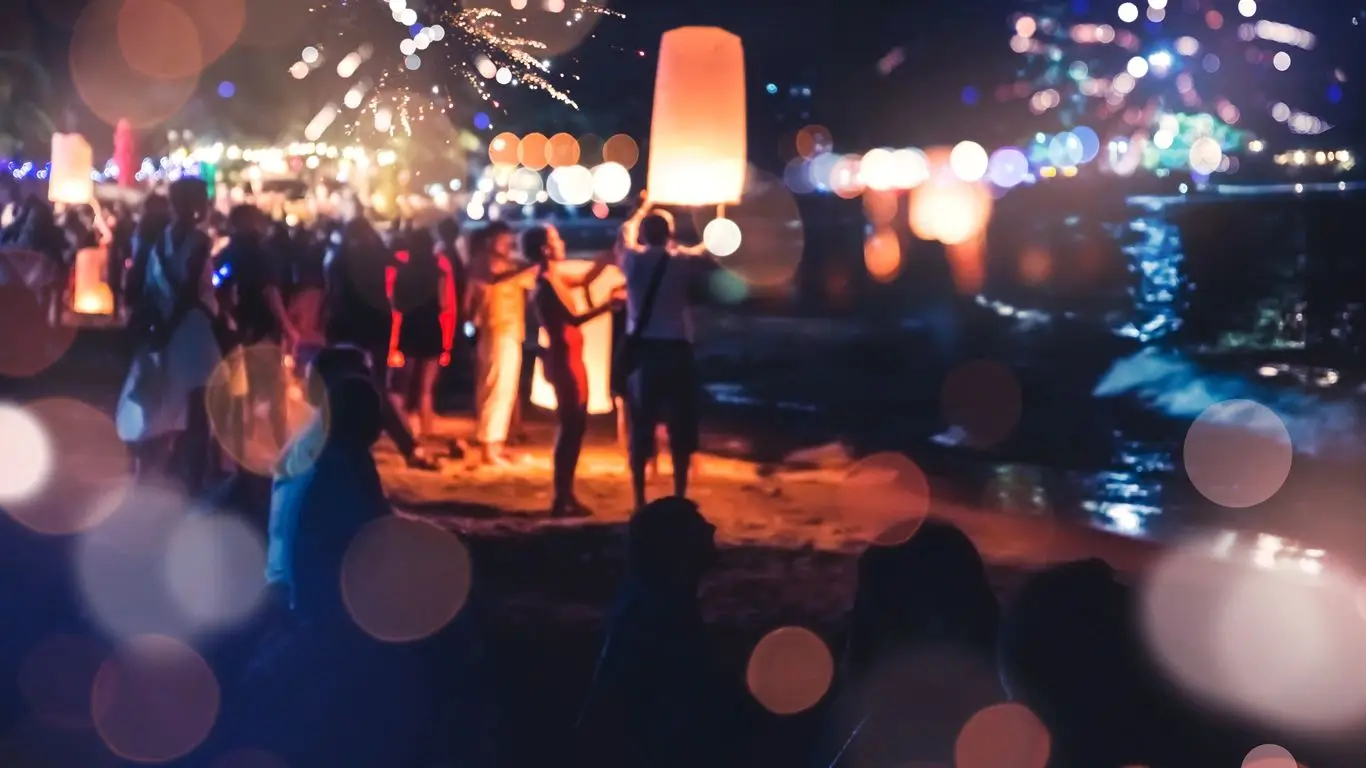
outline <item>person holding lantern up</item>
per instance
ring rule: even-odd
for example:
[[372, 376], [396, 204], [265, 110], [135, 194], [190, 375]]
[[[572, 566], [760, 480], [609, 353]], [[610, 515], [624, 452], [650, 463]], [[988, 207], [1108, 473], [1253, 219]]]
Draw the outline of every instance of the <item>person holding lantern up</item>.
[[524, 231], [522, 237], [522, 253], [538, 266], [534, 302], [538, 318], [550, 342], [542, 357], [546, 377], [555, 392], [558, 427], [553, 454], [554, 492], [551, 514], [556, 517], [591, 517], [591, 511], [578, 500], [573, 491], [575, 472], [588, 424], [589, 382], [584, 356], [583, 324], [613, 310], [613, 303], [607, 303], [580, 314], [576, 310], [577, 304], [570, 292], [576, 288], [582, 288], [592, 280], [575, 279], [562, 274], [558, 268], [566, 258], [565, 244], [557, 229], [549, 224], [537, 224]]
[[662, 422], [666, 425], [673, 466], [674, 493], [686, 498], [692, 456], [699, 443], [699, 384], [694, 354], [691, 303], [695, 285], [709, 274], [713, 262], [703, 245], [683, 246], [676, 242], [673, 216], [667, 211], [654, 208], [647, 192], [642, 192], [640, 205], [620, 229], [614, 254], [627, 283], [627, 332], [615, 361], [614, 378], [626, 400], [628, 416], [628, 455], [636, 509], [643, 508], [646, 502], [646, 468], [656, 453], [656, 427]]

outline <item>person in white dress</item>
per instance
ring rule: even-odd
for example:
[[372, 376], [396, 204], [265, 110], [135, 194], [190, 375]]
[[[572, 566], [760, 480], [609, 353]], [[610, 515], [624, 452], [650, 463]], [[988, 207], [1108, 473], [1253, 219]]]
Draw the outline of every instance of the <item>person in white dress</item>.
[[188, 178], [176, 182], [169, 189], [173, 220], [151, 247], [130, 328], [135, 335], [135, 354], [117, 406], [116, 422], [120, 438], [133, 446], [139, 474], [166, 472], [179, 476], [189, 493], [200, 493], [208, 484], [212, 439], [203, 390], [222, 357], [213, 324], [218, 310], [212, 286], [211, 239], [200, 227], [208, 208], [207, 188], [201, 180]]

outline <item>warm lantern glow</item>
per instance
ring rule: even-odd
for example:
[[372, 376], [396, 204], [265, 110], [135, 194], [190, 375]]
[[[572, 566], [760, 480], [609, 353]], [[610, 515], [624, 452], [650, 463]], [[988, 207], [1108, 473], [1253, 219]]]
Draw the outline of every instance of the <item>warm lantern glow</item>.
[[654, 202], [671, 205], [700, 206], [739, 203], [743, 192], [747, 163], [746, 140], [746, 110], [743, 45], [740, 37], [716, 27], [683, 27], [666, 32], [661, 39], [649, 151], [648, 189]]
[[77, 314], [94, 315], [113, 315], [113, 294], [104, 277], [109, 253], [106, 248], [86, 248], [77, 252], [74, 263], [74, 284], [72, 308]]
[[[612, 355], [613, 322], [611, 314], [603, 314], [581, 325], [584, 345], [584, 359], [588, 383], [588, 413], [596, 415], [611, 413], [613, 408], [610, 386], [610, 370]], [[615, 267], [610, 266], [587, 287], [593, 306], [600, 306], [610, 301], [613, 291], [624, 283], [624, 275]], [[545, 377], [542, 360], [538, 358], [535, 368], [530, 397], [531, 402], [538, 407], [553, 411], [558, 406], [554, 390]], [[591, 261], [572, 260], [558, 264], [556, 268], [569, 278], [582, 278], [595, 266]], [[549, 340], [543, 328], [540, 332], [539, 344], [543, 348], [548, 347]], [[571, 308], [578, 314], [589, 310], [587, 304]], [[577, 300], [582, 301], [582, 290], [573, 292]]]
[[93, 153], [90, 144], [79, 134], [59, 134], [52, 136], [52, 154], [49, 187], [49, 199], [54, 202], [69, 204], [87, 204], [92, 200], [94, 188], [92, 178], [93, 166]]
[[981, 184], [946, 178], [939, 178], [912, 191], [909, 208], [909, 223], [914, 234], [922, 240], [937, 240], [947, 245], [956, 245], [968, 242], [985, 230], [992, 210], [992, 197]]

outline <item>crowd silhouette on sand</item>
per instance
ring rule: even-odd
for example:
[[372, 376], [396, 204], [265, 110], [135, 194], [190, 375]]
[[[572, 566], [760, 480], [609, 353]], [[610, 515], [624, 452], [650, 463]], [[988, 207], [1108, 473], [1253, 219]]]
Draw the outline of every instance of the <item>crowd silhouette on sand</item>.
[[[169, 350], [170, 373], [130, 372], [120, 404], [120, 433], [134, 446], [141, 483], [170, 482], [203, 501], [200, 514], [239, 516], [267, 536], [269, 600], [250, 622], [200, 648], [221, 686], [221, 713], [207, 741], [175, 764], [210, 766], [235, 750], [258, 749], [286, 765], [370, 768], [503, 765], [503, 744], [543, 738], [502, 717], [506, 665], [486, 632], [499, 600], [479, 577], [462, 611], [435, 634], [407, 642], [385, 642], [360, 629], [347, 608], [340, 573], [348, 546], [363, 527], [392, 515], [371, 449], [387, 433], [415, 470], [435, 466], [397, 407], [413, 410], [420, 437], [430, 426], [433, 373], [450, 361], [466, 281], [522, 285], [552, 336], [550, 377], [560, 399], [554, 515], [588, 515], [573, 495], [573, 470], [582, 436], [583, 374], [572, 362], [581, 321], [552, 267], [564, 249], [552, 227], [532, 226], [521, 240], [535, 277], [508, 263], [497, 274], [478, 262], [481, 249], [505, 257], [512, 231], [495, 225], [471, 241], [474, 259], [460, 255], [453, 221], [430, 233], [399, 229], [387, 242], [364, 218], [312, 232], [272, 225], [253, 210], [237, 209], [223, 222], [229, 243], [215, 259], [202, 185], [185, 182], [150, 200], [140, 218], [113, 222], [114, 253], [127, 254], [126, 299], [136, 367], [167, 365], [145, 351]], [[1032, 573], [1003, 605], [973, 542], [953, 525], [929, 519], [908, 536], [876, 542], [858, 558], [856, 595], [840, 636], [833, 683], [804, 716], [819, 724], [807, 765], [823, 767], [1118, 768], [1125, 766], [1238, 766], [1258, 740], [1196, 708], [1162, 682], [1140, 645], [1131, 588], [1100, 560], [1073, 562]], [[777, 713], [714, 651], [699, 592], [717, 560], [716, 528], [687, 496], [688, 456], [696, 445], [696, 398], [687, 309], [692, 253], [673, 242], [671, 220], [645, 206], [631, 218], [612, 257], [625, 273], [626, 336], [637, 341], [621, 388], [629, 410], [636, 509], [626, 528], [626, 568], [603, 625], [600, 655], [576, 717], [544, 745], [545, 758], [569, 765], [658, 768], [769, 765], [757, 735]], [[325, 390], [331, 422], [327, 431], [306, 430], [285, 449], [273, 481], [242, 471], [218, 478], [204, 407], [203, 382], [229, 349], [266, 340], [287, 345]], [[45, 636], [96, 631], [69, 581], [63, 539], [37, 536], [3, 516], [0, 736], [35, 713], [20, 670], [27, 653]], [[668, 422], [677, 471], [675, 495], [648, 501], [644, 476], [658, 421]], [[11, 241], [60, 255], [63, 234], [39, 202], [27, 208]], [[0, 751], [6, 766], [62, 766], [49, 742], [16, 742]], [[405, 269], [420, 269], [430, 290], [391, 300]], [[388, 396], [396, 352], [408, 374], [399, 404]], [[275, 387], [279, 370], [248, 371], [249, 386]], [[299, 305], [331, 309], [330, 319], [312, 328]], [[391, 339], [395, 305], [401, 303], [407, 337]], [[639, 331], [643, 316], [662, 329], [657, 337]], [[776, 674], [801, 680], [807, 671], [795, 665]], [[502, 445], [493, 445], [486, 458], [500, 462]]]

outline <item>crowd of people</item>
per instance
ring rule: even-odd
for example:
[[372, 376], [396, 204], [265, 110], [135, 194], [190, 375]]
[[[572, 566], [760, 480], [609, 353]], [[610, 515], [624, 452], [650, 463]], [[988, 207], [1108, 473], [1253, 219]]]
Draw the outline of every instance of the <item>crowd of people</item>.
[[[568, 744], [555, 751], [572, 764], [658, 768], [766, 764], [749, 739], [767, 714], [712, 652], [699, 594], [716, 555], [715, 529], [688, 498], [689, 460], [698, 443], [697, 383], [688, 308], [703, 251], [677, 244], [671, 218], [645, 201], [623, 226], [617, 244], [583, 278], [568, 277], [565, 243], [553, 226], [537, 223], [517, 233], [495, 222], [463, 238], [453, 221], [429, 231], [401, 226], [383, 234], [363, 218], [314, 230], [282, 228], [251, 208], [234, 209], [220, 224], [227, 244], [216, 248], [203, 185], [187, 179], [148, 200], [138, 221], [108, 227], [129, 266], [123, 290], [136, 350], [120, 404], [119, 432], [133, 445], [143, 478], [173, 478], [215, 514], [238, 514], [260, 526], [268, 541], [269, 608], [208, 656], [224, 689], [219, 728], [188, 764], [244, 746], [266, 750], [293, 766], [497, 766], [499, 758], [498, 655], [481, 630], [497, 601], [477, 588], [453, 623], [422, 641], [389, 644], [362, 632], [349, 615], [339, 573], [349, 544], [363, 527], [394, 514], [385, 498], [372, 448], [386, 433], [416, 470], [437, 466], [417, 438], [433, 432], [433, 387], [440, 369], [452, 363], [462, 323], [476, 327], [477, 437], [485, 462], [503, 464], [519, 393], [528, 303], [550, 343], [540, 354], [558, 402], [553, 515], [589, 515], [574, 494], [574, 474], [588, 419], [581, 325], [617, 306], [587, 306], [576, 293], [614, 264], [622, 273], [625, 326], [617, 350], [616, 384], [629, 416], [629, 459], [636, 510], [627, 527], [627, 569], [605, 623], [598, 666]], [[1033, 574], [1004, 607], [971, 540], [951, 525], [930, 520], [905, 539], [880, 542], [862, 555], [835, 683], [819, 711], [823, 724], [809, 764], [823, 768], [920, 765], [1043, 766], [1009, 741], [972, 747], [996, 759], [965, 763], [961, 734], [972, 716], [1001, 701], [1026, 705], [1044, 727], [1048, 767], [1238, 765], [1250, 744], [1164, 686], [1140, 646], [1131, 589], [1099, 560], [1070, 563]], [[209, 374], [236, 346], [280, 344], [325, 390], [331, 420], [325, 432], [310, 426], [285, 446], [270, 480], [239, 472], [218, 485], [202, 389]], [[80, 621], [80, 610], [37, 609], [32, 572], [0, 589], [3, 612], [15, 628], [0, 657], [8, 665], [18, 640]], [[667, 424], [674, 463], [674, 495], [650, 501], [645, 480], [660, 422]], [[23, 712], [23, 698], [8, 688], [0, 699], [0, 731]], [[275, 390], [286, 372], [248, 369], [247, 389]]]
[[[689, 303], [711, 262], [703, 248], [678, 245], [669, 213], [643, 203], [623, 225], [616, 246], [598, 257], [588, 274], [560, 269], [567, 256], [565, 240], [551, 223], [536, 223], [519, 232], [496, 220], [467, 233], [451, 218], [428, 230], [402, 221], [380, 229], [363, 216], [305, 226], [271, 220], [260, 208], [242, 204], [223, 215], [209, 208], [205, 185], [189, 177], [170, 186], [168, 195], [149, 195], [136, 215], [121, 205], [105, 211], [70, 206], [59, 224], [50, 205], [33, 197], [16, 207], [2, 243], [40, 253], [51, 263], [57, 293], [67, 285], [75, 252], [103, 241], [108, 249], [108, 274], [117, 316], [126, 317], [133, 353], [116, 420], [142, 472], [173, 475], [193, 493], [206, 489], [234, 467], [211, 436], [204, 391], [216, 368], [236, 354], [246, 371], [233, 394], [269, 409], [269, 426], [279, 447], [289, 441], [285, 391], [324, 348], [351, 347], [365, 353], [373, 385], [382, 395], [382, 428], [411, 468], [430, 471], [466, 444], [437, 438], [436, 397], [441, 372], [454, 364], [471, 364], [475, 426], [472, 444], [484, 464], [507, 468], [517, 461], [508, 444], [524, 440], [522, 408], [529, 398], [531, 363], [539, 360], [556, 396], [557, 437], [555, 442], [552, 514], [583, 517], [592, 513], [574, 494], [574, 477], [588, 424], [589, 389], [582, 324], [611, 312], [614, 324], [613, 397], [628, 452], [637, 507], [645, 503], [646, 476], [655, 468], [657, 427], [666, 424], [678, 495], [685, 495], [692, 451], [697, 447], [699, 387], [694, 369]], [[594, 306], [589, 286], [599, 280], [613, 284], [612, 299]], [[264, 345], [280, 354], [237, 354]], [[252, 408], [244, 405], [239, 420], [251, 421]]]

